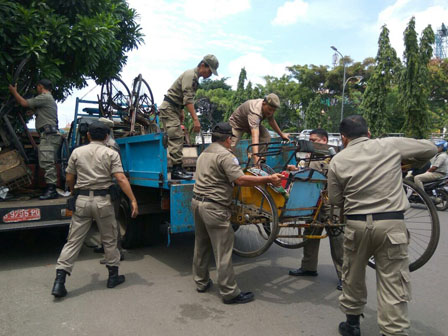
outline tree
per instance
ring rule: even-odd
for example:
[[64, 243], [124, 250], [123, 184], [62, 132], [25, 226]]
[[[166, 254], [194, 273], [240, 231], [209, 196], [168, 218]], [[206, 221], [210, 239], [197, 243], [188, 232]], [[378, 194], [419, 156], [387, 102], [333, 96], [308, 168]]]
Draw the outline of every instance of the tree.
[[378, 52], [376, 58], [376, 65], [372, 75], [368, 81], [366, 89], [362, 99], [361, 108], [368, 123], [373, 136], [379, 136], [390, 131], [390, 125], [389, 121], [391, 116], [391, 111], [387, 110], [387, 98], [393, 84], [395, 75], [399, 68], [400, 62], [393, 47], [391, 46], [389, 38], [389, 29], [384, 25], [381, 32], [378, 42]]
[[428, 63], [432, 54], [432, 46], [435, 38], [431, 26], [426, 27], [422, 34], [419, 45], [417, 39], [417, 34], [415, 30], [415, 18], [412, 17], [404, 33], [405, 50], [403, 55], [405, 67], [401, 74], [399, 86], [400, 87], [399, 96], [399, 103], [405, 115], [405, 122], [403, 127], [403, 131], [406, 135], [424, 139], [428, 134], [430, 127], [430, 116], [428, 102], [429, 95], [428, 84], [429, 74], [428, 67]]
[[331, 130], [332, 126], [331, 120], [329, 116], [326, 112], [324, 108], [325, 105], [322, 102], [322, 98], [320, 95], [316, 95], [315, 97], [309, 105], [306, 111], [305, 118], [305, 124], [308, 129], [322, 128], [326, 130]]
[[443, 129], [448, 123], [448, 73], [448, 59], [436, 59], [431, 59], [429, 66], [429, 80], [430, 96], [429, 105], [433, 121], [432, 128], [436, 131], [443, 131]]
[[136, 48], [143, 41], [140, 27], [135, 20], [137, 16], [135, 10], [130, 8], [125, 0], [41, 0], [37, 1], [23, 0], [14, 1], [2, 0], [0, 4], [0, 16], [2, 23], [0, 30], [0, 100], [4, 101], [9, 95], [7, 88], [18, 65], [25, 57], [29, 60], [20, 77], [34, 83], [40, 78], [48, 78], [54, 83], [55, 89], [53, 93], [55, 99], [62, 100], [75, 88], [79, 89], [86, 86], [86, 80], [91, 78], [99, 83], [110, 77], [118, 74], [127, 61], [126, 52]]

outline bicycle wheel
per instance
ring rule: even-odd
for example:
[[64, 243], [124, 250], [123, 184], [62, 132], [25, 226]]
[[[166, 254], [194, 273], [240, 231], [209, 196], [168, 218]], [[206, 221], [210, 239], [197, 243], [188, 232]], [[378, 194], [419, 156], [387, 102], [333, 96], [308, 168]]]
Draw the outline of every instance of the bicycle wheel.
[[[411, 272], [416, 270], [423, 266], [433, 255], [438, 244], [440, 233], [439, 218], [435, 206], [427, 194], [410, 181], [404, 180], [403, 185], [406, 194], [410, 204], [410, 208], [405, 213], [405, 222], [410, 238], [408, 249], [409, 261], [409, 268]], [[375, 269], [375, 262], [372, 257], [369, 261], [369, 266]]]
[[137, 111], [141, 112], [146, 116], [144, 117], [148, 117], [153, 114], [154, 114], [155, 110], [154, 104], [154, 100], [152, 92], [149, 86], [146, 81], [142, 78], [141, 77], [141, 82], [139, 90], [138, 95], [136, 106]]
[[127, 86], [119, 77], [114, 77], [108, 81], [107, 88], [108, 101], [110, 105], [116, 109], [121, 111], [129, 109], [131, 104], [131, 94]]
[[17, 90], [20, 95], [25, 96], [26, 96], [31, 86], [32, 78], [31, 78], [29, 73], [27, 73], [28, 65], [30, 60], [30, 56], [21, 61], [14, 73], [12, 81], [13, 85], [17, 83]]
[[437, 202], [435, 203], [436, 209], [440, 211], [446, 211], [444, 210], [448, 209], [448, 192], [443, 189], [440, 188], [435, 190], [437, 192], [436, 193], [435, 197]]
[[101, 87], [100, 96], [98, 97], [99, 103], [99, 108], [101, 113], [103, 117], [109, 117], [113, 110], [113, 108], [110, 103], [109, 96], [109, 90], [108, 86], [111, 85], [109, 81], [104, 82]]
[[271, 195], [262, 187], [254, 186], [256, 187], [238, 187], [236, 193], [235, 202], [232, 210], [231, 222], [235, 232], [234, 246], [233, 250], [235, 254], [244, 257], [255, 257], [261, 255], [270, 247], [277, 236], [278, 232], [278, 211]]

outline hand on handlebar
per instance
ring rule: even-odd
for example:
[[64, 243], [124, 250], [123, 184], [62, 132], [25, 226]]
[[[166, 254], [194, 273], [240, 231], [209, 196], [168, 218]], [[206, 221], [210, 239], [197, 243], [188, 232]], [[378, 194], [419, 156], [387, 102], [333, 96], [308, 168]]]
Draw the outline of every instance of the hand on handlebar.
[[279, 187], [281, 184], [281, 180], [282, 182], [283, 175], [279, 173], [275, 173], [275, 174], [270, 175], [270, 184], [271, 182], [274, 186]]

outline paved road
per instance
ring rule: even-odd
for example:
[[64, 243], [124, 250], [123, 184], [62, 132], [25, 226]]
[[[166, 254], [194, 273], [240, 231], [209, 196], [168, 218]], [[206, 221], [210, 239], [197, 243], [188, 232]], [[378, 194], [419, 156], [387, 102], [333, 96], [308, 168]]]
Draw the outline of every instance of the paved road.
[[[114, 289], [105, 288], [107, 273], [105, 267], [99, 264], [100, 255], [94, 254], [90, 248], [83, 248], [73, 273], [67, 282], [69, 296], [61, 300], [54, 300], [50, 293], [55, 273], [54, 268], [57, 257], [63, 244], [62, 231], [46, 231], [0, 234], [0, 335], [4, 336], [99, 335], [289, 335], [318, 336], [337, 335], [337, 325], [344, 317], [338, 308], [337, 300], [339, 293], [335, 288], [336, 276], [331, 262], [328, 241], [323, 241], [320, 255], [319, 276], [315, 278], [300, 279], [286, 275], [289, 268], [297, 266], [302, 250], [288, 250], [273, 246], [267, 253], [256, 259], [234, 258], [238, 283], [243, 290], [254, 290], [257, 300], [246, 305], [230, 306], [221, 303], [216, 287], [212, 287], [211, 293], [198, 294], [192, 281], [191, 266], [194, 240], [192, 234], [175, 238], [171, 247], [157, 246], [129, 251], [126, 261], [122, 263], [121, 270], [126, 276], [126, 283]], [[426, 335], [442, 336], [448, 334], [448, 296], [446, 287], [448, 275], [448, 213], [441, 213], [441, 239], [435, 255], [427, 265], [412, 274], [413, 300], [409, 308], [412, 321], [411, 335]], [[375, 275], [373, 270], [368, 270], [369, 298], [362, 326], [363, 336], [379, 335], [376, 320]], [[212, 271], [212, 278], [216, 279], [216, 273]]]

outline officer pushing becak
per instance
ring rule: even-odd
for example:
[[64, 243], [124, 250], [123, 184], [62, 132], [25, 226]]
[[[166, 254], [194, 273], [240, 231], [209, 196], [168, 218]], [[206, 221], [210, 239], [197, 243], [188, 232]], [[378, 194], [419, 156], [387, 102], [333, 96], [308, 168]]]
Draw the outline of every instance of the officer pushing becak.
[[195, 224], [195, 243], [193, 265], [193, 273], [198, 293], [204, 293], [213, 285], [209, 275], [209, 267], [213, 253], [214, 254], [218, 276], [219, 290], [225, 304], [244, 303], [254, 300], [253, 292], [241, 292], [237, 285], [232, 264], [232, 253], [234, 241], [234, 232], [230, 220], [231, 212], [230, 208], [234, 185], [247, 186], [252, 186], [271, 183], [279, 187], [281, 180], [282, 174], [276, 174], [265, 176], [252, 176], [244, 175], [237, 159], [230, 150], [232, 138], [232, 129], [229, 123], [218, 123], [213, 130], [212, 137], [212, 144], [203, 151], [198, 159], [193, 192], [192, 208]]
[[215, 56], [210, 54], [205, 56], [195, 68], [185, 71], [172, 85], [165, 96], [164, 100], [159, 109], [161, 119], [163, 126], [168, 138], [168, 152], [172, 162], [172, 166], [171, 179], [192, 179], [192, 175], [182, 167], [184, 133], [181, 127], [185, 119], [184, 110], [185, 106], [193, 119], [194, 132], [200, 132], [200, 123], [194, 107], [194, 99], [199, 83], [198, 81], [200, 77], [207, 79], [213, 74], [217, 76], [218, 74], [217, 70], [219, 66], [219, 62]]
[[370, 140], [366, 120], [357, 114], [346, 118], [341, 122], [340, 127], [344, 149], [333, 158], [329, 166], [328, 179], [328, 190], [330, 203], [344, 208], [346, 223], [343, 246], [344, 248], [342, 280], [343, 284], [342, 294], [339, 298], [341, 310], [346, 314], [347, 320], [339, 324], [339, 333], [344, 336], [360, 336], [360, 319], [367, 301], [367, 291], [365, 281], [365, 272], [369, 259], [374, 256], [376, 267], [378, 309], [377, 318], [381, 335], [408, 335], [409, 322], [407, 304], [411, 299], [408, 253], [409, 238], [404, 219], [404, 211], [410, 206], [402, 184], [401, 161], [412, 160], [423, 164], [437, 153], [437, 147], [429, 141], [406, 138], [386, 138]]
[[[319, 253], [320, 239], [308, 239], [304, 246], [301, 267], [295, 270], [290, 270], [288, 275], [297, 276], [317, 276], [318, 256]], [[343, 248], [342, 244], [343, 240], [343, 235], [329, 235], [330, 249], [333, 262], [338, 278], [337, 290], [342, 290], [342, 282], [341, 282], [343, 258]], [[315, 129], [310, 132], [309, 141], [315, 143], [328, 144], [328, 133], [323, 129]], [[328, 168], [328, 164], [327, 160], [322, 160], [320, 161], [311, 161], [309, 167], [327, 176]], [[328, 220], [331, 213], [331, 206], [328, 205], [325, 199], [319, 215], [319, 221], [324, 222]], [[303, 231], [305, 235], [320, 235], [324, 228], [316, 229], [311, 229], [307, 228]]]
[[90, 144], [76, 148], [71, 154], [66, 171], [66, 181], [69, 188], [76, 197], [75, 210], [73, 214], [68, 237], [57, 262], [56, 271], [56, 277], [52, 291], [52, 295], [56, 297], [64, 297], [67, 293], [65, 286], [65, 279], [67, 274], [71, 274], [74, 263], [79, 253], [93, 220], [97, 223], [105, 253], [106, 265], [109, 271], [109, 277], [107, 283], [107, 288], [112, 288], [124, 282], [126, 277], [118, 274], [120, 255], [117, 245], [117, 226], [111, 196], [110, 188], [113, 184], [112, 179], [114, 177], [123, 191], [131, 202], [131, 215], [134, 219], [138, 214], [138, 205], [129, 183], [123, 172], [119, 154], [115, 151], [105, 146], [104, 142], [107, 138], [110, 131], [109, 127], [98, 121], [94, 121], [89, 127], [88, 137]]
[[[229, 122], [232, 127], [234, 137], [232, 141], [232, 150], [234, 150], [237, 144], [242, 137], [244, 133], [250, 134], [252, 139], [252, 144], [267, 143], [270, 141], [270, 135], [268, 131], [261, 123], [262, 121], [266, 119], [274, 131], [284, 140], [288, 140], [289, 134], [282, 132], [274, 118], [275, 110], [280, 107], [280, 99], [276, 94], [271, 93], [262, 99], [251, 99], [240, 105], [232, 114], [229, 119]], [[263, 151], [264, 149], [257, 146], [252, 147], [252, 155]], [[259, 162], [259, 156], [255, 155], [253, 157], [254, 163]]]
[[41, 200], [52, 199], [59, 197], [56, 190], [57, 179], [56, 162], [56, 154], [61, 143], [61, 136], [58, 130], [58, 126], [57, 105], [51, 93], [52, 89], [52, 83], [47, 79], [41, 79], [37, 84], [36, 88], [38, 95], [30, 99], [25, 99], [17, 92], [17, 85], [9, 85], [9, 90], [16, 100], [22, 107], [29, 108], [33, 111], [36, 117], [35, 127], [40, 136], [40, 142], [38, 148], [38, 153], [39, 165], [45, 172], [45, 181], [47, 185], [47, 189], [40, 197]]

